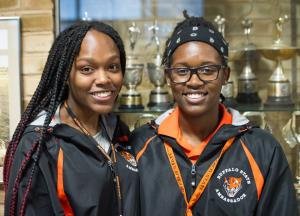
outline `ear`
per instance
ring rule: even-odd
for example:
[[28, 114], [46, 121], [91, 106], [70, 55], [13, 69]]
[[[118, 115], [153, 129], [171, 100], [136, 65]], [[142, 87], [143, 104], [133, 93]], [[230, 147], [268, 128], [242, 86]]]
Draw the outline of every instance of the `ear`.
[[226, 67], [223, 71], [224, 76], [223, 77], [222, 85], [228, 84], [227, 83], [229, 79], [231, 70], [230, 67]]

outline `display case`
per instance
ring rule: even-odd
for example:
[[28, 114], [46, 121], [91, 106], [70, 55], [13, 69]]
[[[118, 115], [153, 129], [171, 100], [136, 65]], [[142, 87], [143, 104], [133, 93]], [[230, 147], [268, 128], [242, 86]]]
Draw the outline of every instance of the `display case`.
[[[300, 126], [298, 91], [299, 82], [298, 78], [299, 70], [298, 58], [299, 53], [298, 40], [299, 30], [297, 22], [300, 16], [297, 12], [300, 8], [299, 2], [295, 0], [285, 1], [274, 0], [250, 1], [242, 1], [228, 0], [224, 1], [214, 0], [207, 1], [201, 0], [177, 0], [173, 1], [159, 0], [143, 0], [137, 1], [115, 0], [111, 1], [81, 0], [74, 1], [60, 0], [57, 4], [57, 14], [58, 32], [77, 20], [99, 20], [109, 23], [117, 29], [123, 38], [128, 56], [139, 56], [139, 64], [143, 65], [140, 77], [140, 81], [134, 88], [135, 92], [141, 95], [141, 106], [129, 106], [133, 103], [128, 100], [117, 105], [115, 110], [129, 126], [131, 130], [156, 117], [173, 104], [172, 97], [169, 90], [165, 88], [163, 80], [158, 76], [164, 73], [157, 60], [162, 55], [166, 39], [176, 24], [183, 19], [182, 12], [185, 8], [191, 16], [203, 16], [214, 23], [230, 44], [229, 64], [231, 68], [231, 78], [222, 91], [227, 100], [228, 106], [233, 106], [253, 121], [272, 133], [281, 144], [291, 167], [297, 184], [296, 177], [300, 176], [299, 168]], [[123, 109], [122, 104], [129, 104], [128, 109]], [[128, 90], [124, 86], [121, 95]], [[126, 79], [127, 86], [133, 81]]]

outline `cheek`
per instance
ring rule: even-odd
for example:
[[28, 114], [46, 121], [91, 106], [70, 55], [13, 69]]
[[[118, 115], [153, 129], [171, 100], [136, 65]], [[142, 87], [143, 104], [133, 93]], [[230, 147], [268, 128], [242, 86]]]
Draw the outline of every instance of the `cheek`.
[[120, 91], [122, 87], [123, 81], [123, 75], [121, 74], [119, 75], [115, 75], [117, 76], [112, 77], [112, 81], [115, 87]]
[[171, 84], [170, 87], [171, 87], [171, 91], [173, 95], [173, 96], [177, 101], [181, 98], [182, 94], [181, 95], [182, 91], [179, 85], [178, 86], [174, 85]]

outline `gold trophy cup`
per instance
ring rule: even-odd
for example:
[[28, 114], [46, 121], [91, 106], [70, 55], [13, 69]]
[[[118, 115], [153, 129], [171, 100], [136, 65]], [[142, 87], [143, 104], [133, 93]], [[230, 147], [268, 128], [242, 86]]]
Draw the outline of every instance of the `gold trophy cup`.
[[288, 17], [284, 16], [279, 18], [276, 22], [277, 33], [277, 37], [273, 45], [269, 47], [263, 48], [259, 50], [266, 59], [272, 60], [276, 62], [276, 66], [274, 71], [268, 81], [268, 97], [265, 106], [270, 107], [287, 107], [295, 105], [291, 97], [291, 89], [289, 80], [285, 77], [284, 72], [282, 65], [282, 61], [292, 58], [297, 52], [297, 48], [295, 47], [288, 46], [283, 43], [281, 39], [282, 29], [283, 24], [287, 21]]

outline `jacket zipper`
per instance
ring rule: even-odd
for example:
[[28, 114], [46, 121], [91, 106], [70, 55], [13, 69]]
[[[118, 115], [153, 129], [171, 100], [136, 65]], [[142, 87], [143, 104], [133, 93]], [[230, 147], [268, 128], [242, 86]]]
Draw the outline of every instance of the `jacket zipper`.
[[191, 181], [191, 185], [193, 189], [194, 190], [195, 190], [196, 184], [196, 171], [195, 164], [192, 164], [191, 171], [192, 180]]
[[107, 161], [107, 163], [113, 175], [113, 181], [116, 182], [116, 175], [113, 162], [109, 155], [108, 155], [102, 147], [102, 146], [98, 144], [97, 146], [101, 153], [106, 157]]
[[[113, 181], [114, 181], [117, 192], [118, 200], [118, 206], [119, 216], [123, 216], [122, 209], [122, 203], [121, 205], [122, 200], [120, 187], [120, 183], [119, 179], [117, 175], [117, 171], [114, 169], [117, 169], [115, 162], [111, 158], [105, 151], [99, 143], [97, 146], [100, 151], [107, 159], [108, 166], [110, 167], [113, 177]], [[111, 149], [113, 152], [115, 160], [116, 160], [116, 156], [112, 144], [111, 145], [112, 149]]]

